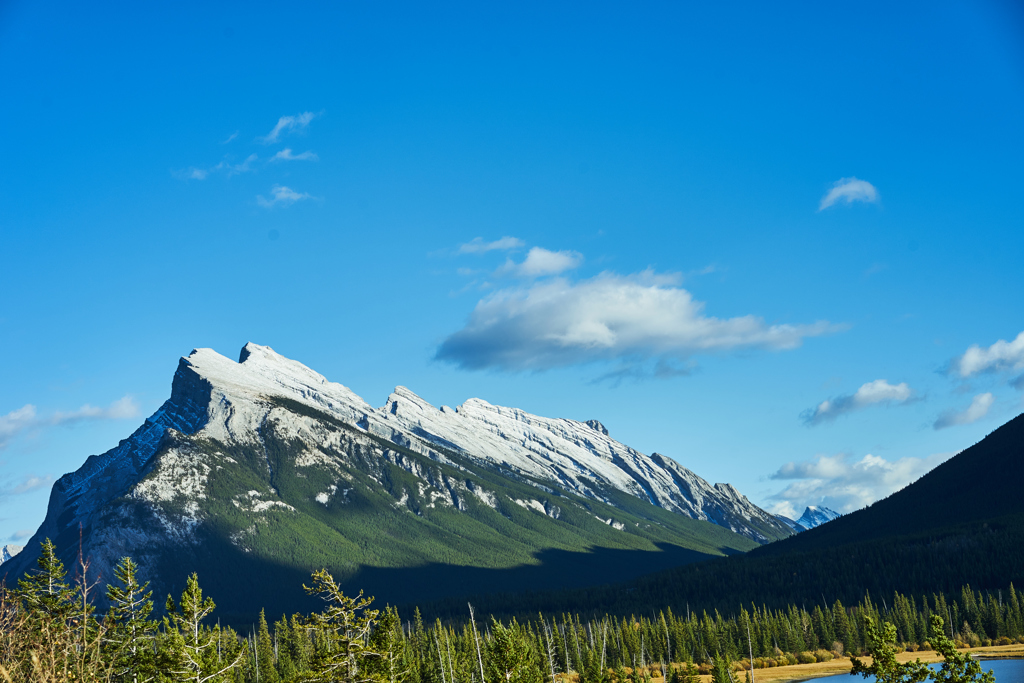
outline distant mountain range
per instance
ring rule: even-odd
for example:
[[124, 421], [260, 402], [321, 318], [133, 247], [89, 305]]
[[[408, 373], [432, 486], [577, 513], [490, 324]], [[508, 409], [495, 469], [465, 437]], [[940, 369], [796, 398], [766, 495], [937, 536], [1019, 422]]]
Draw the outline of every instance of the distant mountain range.
[[613, 439], [601, 422], [545, 418], [471, 398], [456, 409], [433, 406], [402, 386], [377, 410], [346, 388], [263, 346], [246, 344], [237, 363], [208, 349], [198, 349], [179, 362], [168, 401], [128, 438], [106, 453], [93, 457], [54, 484], [46, 519], [21, 554], [3, 563], [9, 581], [32, 565], [43, 538], [53, 539], [66, 562], [76, 557], [80, 527], [83, 549], [97, 574], [107, 577], [121, 556], [132, 555], [159, 594], [179, 590], [187, 574], [195, 570], [226, 616], [250, 617], [263, 606], [273, 615], [303, 608], [302, 582], [312, 569], [327, 566], [352, 590], [361, 588], [391, 603], [506, 590], [561, 589], [612, 582], [706, 558], [739, 553], [793, 534], [791, 527], [756, 506], [728, 484], [710, 484], [674, 460], [657, 453], [647, 456]]
[[776, 516], [795, 532], [799, 533], [819, 526], [840, 516], [840, 514], [824, 506], [808, 506], [799, 519], [793, 520], [787, 517], [780, 515]]

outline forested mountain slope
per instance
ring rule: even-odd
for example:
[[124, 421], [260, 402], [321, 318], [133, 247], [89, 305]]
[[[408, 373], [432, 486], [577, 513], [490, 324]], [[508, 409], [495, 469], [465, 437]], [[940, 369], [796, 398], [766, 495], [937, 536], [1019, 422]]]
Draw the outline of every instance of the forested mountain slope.
[[363, 589], [387, 602], [421, 601], [496, 590], [522, 591], [602, 584], [702, 559], [750, 550], [761, 542], [789, 535], [789, 529], [726, 484], [712, 485], [663, 455], [647, 456], [612, 439], [600, 423], [549, 419], [472, 399], [456, 410], [434, 407], [400, 386], [382, 409], [374, 409], [348, 389], [262, 346], [247, 344], [236, 363], [210, 350], [197, 350], [179, 363], [169, 400], [129, 438], [55, 483], [46, 520], [21, 554], [3, 564], [3, 573], [15, 578], [32, 564], [44, 537], [54, 541], [63, 560], [72, 565], [80, 540], [94, 572], [107, 578], [121, 556], [132, 555], [159, 594], [179, 591], [187, 574], [196, 571], [220, 604], [223, 618], [308, 609], [301, 587], [311, 570], [327, 566], [349, 590]]
[[[879, 599], [889, 599], [894, 591], [917, 596], [958, 592], [966, 583], [977, 589], [1004, 590], [1009, 584], [1024, 585], [1024, 496], [1020, 495], [1024, 472], [1024, 415], [1017, 417], [902, 490], [862, 510], [845, 515], [797, 535], [758, 548], [743, 556], [724, 558], [699, 565], [679, 567], [625, 583], [579, 591], [567, 591], [530, 596], [529, 601], [504, 595], [478, 599], [481, 608], [500, 613], [530, 613], [539, 609], [629, 614], [670, 607], [678, 612], [687, 609], [719, 609], [729, 612], [751, 604], [781, 607], [790, 604], [831, 604], [836, 598], [853, 605], [867, 592]], [[427, 606], [429, 613], [457, 613], [458, 605], [441, 603]]]

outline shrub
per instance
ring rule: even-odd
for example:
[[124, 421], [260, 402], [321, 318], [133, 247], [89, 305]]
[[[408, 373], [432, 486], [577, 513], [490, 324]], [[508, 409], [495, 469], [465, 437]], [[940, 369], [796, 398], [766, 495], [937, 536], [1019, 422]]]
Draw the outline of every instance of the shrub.
[[826, 662], [831, 661], [835, 658], [829, 650], [819, 649], [814, 652], [814, 656], [817, 662]]
[[814, 663], [818, 660], [815, 657], [814, 653], [805, 651], [798, 654], [796, 658], [800, 664], [807, 664]]
[[928, 640], [921, 642], [919, 650], [924, 651], [930, 651], [933, 649], [931, 644]]
[[786, 653], [785, 656], [786, 665], [796, 665], [798, 662], [797, 658], [794, 654], [790, 653]]
[[1014, 642], [1008, 637], [1004, 636], [997, 639], [994, 644], [1001, 646], [1010, 645]]

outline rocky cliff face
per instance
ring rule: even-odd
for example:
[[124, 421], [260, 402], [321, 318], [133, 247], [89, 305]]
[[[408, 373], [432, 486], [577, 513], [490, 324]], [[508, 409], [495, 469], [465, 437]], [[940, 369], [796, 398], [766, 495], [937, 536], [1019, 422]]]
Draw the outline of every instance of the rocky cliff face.
[[[225, 539], [241, 553], [278, 554], [284, 531], [268, 546], [262, 528], [280, 523], [302, 537], [324, 533], [311, 519], [337, 530], [356, 518], [329, 516], [340, 508], [386, 510], [398, 534], [412, 522], [395, 511], [425, 520], [442, 508], [493, 530], [519, 514], [505, 505], [543, 516], [552, 525], [545, 533], [559, 538], [566, 520], [584, 510], [589, 521], [573, 527], [579, 538], [611, 533], [590, 528], [589, 523], [623, 533], [611, 545], [641, 542], [624, 534], [639, 534], [649, 543], [705, 544], [711, 553], [726, 547], [744, 548], [725, 529], [758, 544], [788, 535], [790, 529], [726, 484], [711, 485], [675, 461], [657, 453], [649, 457], [613, 439], [600, 422], [545, 418], [472, 398], [457, 408], [434, 407], [404, 387], [397, 387], [383, 408], [375, 409], [345, 387], [266, 347], [247, 343], [237, 363], [208, 349], [197, 349], [178, 363], [169, 400], [127, 439], [105, 454], [89, 457], [80, 469], [61, 478], [53, 487], [47, 518], [20, 557], [4, 569], [24, 572], [43, 538], [51, 537], [65, 553], [76, 547], [80, 531], [96, 570], [107, 576], [123, 554], [157, 566], [200, 558], [210, 537]], [[401, 552], [376, 548], [372, 528], [363, 549], [339, 548], [346, 561], [401, 565]], [[701, 526], [680, 526], [679, 517], [711, 523], [723, 531], [711, 533]], [[665, 517], [639, 511], [644, 504], [673, 514]], [[544, 540], [523, 541], [523, 553], [544, 546]], [[435, 552], [439, 558], [451, 555], [443, 542]], [[474, 562], [471, 548], [458, 562]], [[363, 533], [361, 527], [346, 527], [345, 534]], [[572, 545], [571, 535], [554, 547]], [[679, 541], [688, 533], [701, 540]], [[411, 539], [408, 546], [428, 553]]]

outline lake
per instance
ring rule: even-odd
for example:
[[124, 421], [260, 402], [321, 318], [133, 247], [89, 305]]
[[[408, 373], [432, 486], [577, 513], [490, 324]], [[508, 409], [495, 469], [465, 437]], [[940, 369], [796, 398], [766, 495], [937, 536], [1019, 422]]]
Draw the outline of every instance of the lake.
[[[992, 669], [997, 683], [1024, 683], [1024, 659], [994, 659], [992, 660], [980, 660], [982, 670], [986, 672]], [[874, 676], [864, 680], [861, 676], [852, 677], [848, 674], [840, 674], [812, 679], [815, 683], [827, 681], [835, 683], [862, 681], [874, 681]], [[938, 668], [941, 664], [931, 664], [931, 668]]]

